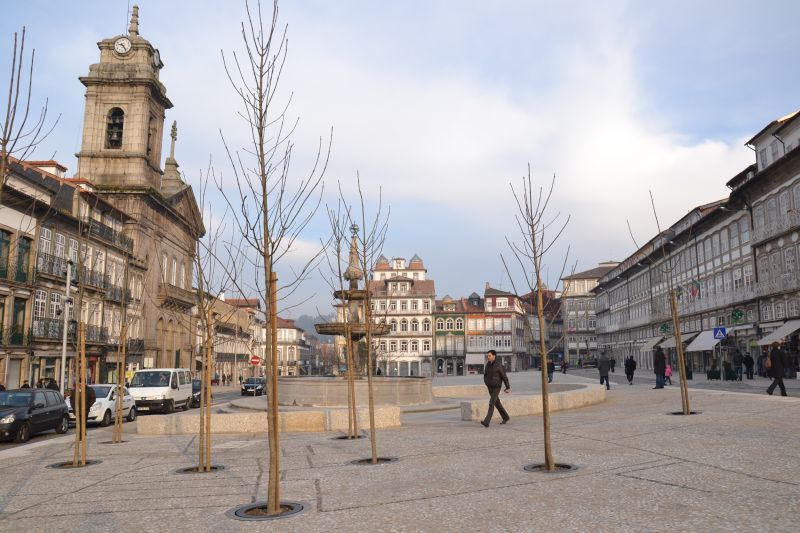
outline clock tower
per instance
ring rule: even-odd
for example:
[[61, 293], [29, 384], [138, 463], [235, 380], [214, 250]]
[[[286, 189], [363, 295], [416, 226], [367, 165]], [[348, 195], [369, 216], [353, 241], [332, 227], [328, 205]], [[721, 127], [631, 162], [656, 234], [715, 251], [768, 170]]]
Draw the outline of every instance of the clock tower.
[[99, 41], [100, 61], [90, 66], [88, 75], [79, 79], [86, 88], [84, 122], [81, 149], [77, 155], [79, 176], [90, 181], [100, 189], [107, 188], [121, 189], [150, 188], [160, 191], [163, 172], [160, 165], [165, 110], [173, 107], [166, 95], [166, 89], [159, 79], [160, 70], [163, 66], [158, 50], [139, 34], [138, 21], [138, 6], [134, 6], [127, 34]]

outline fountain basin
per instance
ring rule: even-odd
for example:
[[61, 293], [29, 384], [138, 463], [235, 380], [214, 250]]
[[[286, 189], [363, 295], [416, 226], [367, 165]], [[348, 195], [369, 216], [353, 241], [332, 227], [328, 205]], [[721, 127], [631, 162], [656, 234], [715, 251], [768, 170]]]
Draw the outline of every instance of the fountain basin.
[[[279, 378], [278, 399], [280, 405], [290, 406], [347, 407], [348, 387], [347, 379], [343, 377], [321, 377], [302, 376]], [[375, 405], [409, 406], [423, 404], [433, 401], [432, 386], [432, 379], [425, 377], [385, 377], [375, 376], [373, 380], [373, 392]], [[355, 380], [356, 401], [359, 406], [368, 404], [368, 395], [367, 378]]]

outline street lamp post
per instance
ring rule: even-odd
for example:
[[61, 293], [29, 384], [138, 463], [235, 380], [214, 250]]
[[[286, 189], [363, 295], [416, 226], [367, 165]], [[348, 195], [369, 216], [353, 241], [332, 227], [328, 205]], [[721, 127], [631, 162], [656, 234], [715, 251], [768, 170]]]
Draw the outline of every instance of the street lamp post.
[[69, 304], [70, 296], [72, 265], [72, 261], [68, 259], [66, 266], [66, 278], [65, 297], [64, 304], [62, 308], [63, 318], [62, 347], [61, 361], [60, 378], [59, 382], [61, 386], [61, 391], [65, 394], [67, 389], [66, 376], [66, 355], [68, 332], [68, 316], [67, 307]]

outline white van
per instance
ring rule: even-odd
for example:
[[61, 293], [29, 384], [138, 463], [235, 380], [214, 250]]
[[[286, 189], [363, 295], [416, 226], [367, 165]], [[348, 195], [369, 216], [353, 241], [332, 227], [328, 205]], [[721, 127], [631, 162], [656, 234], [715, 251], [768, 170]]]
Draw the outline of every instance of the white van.
[[185, 411], [189, 408], [192, 396], [192, 381], [189, 369], [161, 368], [159, 369], [144, 369], [136, 371], [132, 378], [128, 388], [135, 401], [137, 412], [141, 413], [145, 412], [158, 411], [165, 413], [170, 413], [177, 407], [182, 407]]

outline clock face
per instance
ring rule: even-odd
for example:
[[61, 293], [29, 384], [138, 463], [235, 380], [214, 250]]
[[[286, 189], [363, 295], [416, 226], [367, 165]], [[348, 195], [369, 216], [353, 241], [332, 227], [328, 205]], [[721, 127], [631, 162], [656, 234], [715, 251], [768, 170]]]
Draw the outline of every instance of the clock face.
[[119, 37], [114, 43], [114, 49], [117, 53], [121, 54], [125, 54], [130, 51], [131, 47], [131, 41], [126, 37]]

